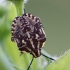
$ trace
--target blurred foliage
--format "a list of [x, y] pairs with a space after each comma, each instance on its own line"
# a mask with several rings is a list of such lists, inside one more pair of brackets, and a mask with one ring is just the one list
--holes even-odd
[[[16, 15], [16, 14], [15, 10], [14, 5], [10, 5], [10, 4], [7, 6], [0, 6], [0, 41], [4, 40], [6, 36], [8, 36], [10, 32], [11, 25], [12, 21]], [[8, 8], [8, 6], [9, 6], [9, 7]]]
[[7, 7], [4, 7], [0, 5], [0, 19], [2, 17], [8, 12]]
[[67, 51], [66, 51], [64, 55], [59, 58], [59, 59], [48, 66], [46, 70], [70, 70], [70, 50], [69, 50]]
[[24, 7], [24, 0], [19, 0], [21, 1], [17, 0], [6, 0], [12, 2], [15, 6], [16, 10], [15, 8], [16, 12], [17, 16], [23, 15], [21, 14], [25, 11], [23, 11]]
[[6, 37], [10, 31], [9, 21], [8, 20], [6, 15], [8, 11], [6, 8], [8, 7], [1, 7], [0, 5], [0, 41], [4, 39]]
[[3, 70], [15, 70], [11, 63], [9, 61], [1, 47], [0, 45], [0, 69]]
[[[23, 56], [20, 56], [20, 53], [15, 43], [13, 42], [11, 42], [11, 30], [10, 32], [12, 20], [18, 15], [24, 14], [23, 13], [22, 7], [23, 8], [21, 4], [25, 5], [22, 3], [23, 0], [20, 0], [21, 2], [17, 2], [17, 0], [9, 0], [7, 1], [11, 1], [14, 3], [8, 2], [7, 2], [6, 6], [0, 6], [0, 69], [3, 70], [26, 70], [29, 65], [30, 62], [32, 58], [32, 55], [25, 53], [21, 55]], [[30, 70], [46, 70], [44, 69], [48, 70], [52, 70], [52, 67], [56, 65], [57, 65], [55, 69], [53, 70], [58, 70], [56, 68], [62, 63], [60, 62], [64, 62], [61, 64], [65, 66], [64, 64], [66, 63], [67, 64], [69, 60], [66, 62], [65, 61], [67, 60], [70, 55], [69, 56], [69, 51], [67, 55], [67, 56], [65, 56], [61, 58], [62, 60], [59, 59], [57, 62], [59, 63], [53, 63], [48, 67], [48, 66], [52, 61], [48, 59], [41, 56], [41, 57], [34, 59], [34, 60], [31, 66]], [[48, 55], [49, 57], [50, 55], [49, 56], [45, 51], [42, 51], [43, 53]], [[67, 69], [64, 70], [67, 70], [69, 66], [68, 65]], [[62, 70], [62, 68], [58, 69], [61, 70]], [[48, 69], [46, 68], [47, 66], [48, 68]], [[67, 57], [67, 59], [65, 58]]]

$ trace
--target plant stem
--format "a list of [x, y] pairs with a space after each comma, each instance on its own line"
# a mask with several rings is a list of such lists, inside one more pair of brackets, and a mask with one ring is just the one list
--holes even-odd
[[14, 4], [16, 8], [17, 16], [21, 16], [24, 12], [23, 9], [24, 11], [24, 0], [18, 0], [16, 1], [17, 0], [13, 1]]

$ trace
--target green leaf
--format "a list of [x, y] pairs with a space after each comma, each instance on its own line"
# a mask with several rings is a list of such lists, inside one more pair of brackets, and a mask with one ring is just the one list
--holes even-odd
[[[6, 40], [5, 40], [6, 42], [5, 42], [5, 47], [4, 47], [6, 50], [5, 51], [6, 51], [6, 54], [8, 56], [8, 59], [11, 59], [11, 62], [13, 63], [13, 65], [16, 65], [16, 67], [18, 67], [18, 69], [21, 69], [21, 70], [24, 69], [24, 66], [23, 66], [24, 65], [22, 61], [23, 61], [21, 56], [20, 56], [20, 53], [18, 49], [16, 43], [13, 42], [11, 41], [11, 36], [10, 35], [6, 38]], [[9, 57], [11, 57], [9, 58]]]
[[7, 17], [8, 15], [8, 20], [13, 21], [13, 20], [17, 15], [16, 9], [13, 3], [8, 3], [8, 12]]
[[10, 21], [8, 20], [6, 16], [2, 16], [4, 17], [0, 18], [0, 41], [4, 40], [6, 37], [10, 32]]
[[17, 14], [17, 16], [19, 16], [23, 14], [24, 6], [24, 0], [6, 0], [12, 2], [15, 6]]
[[58, 59], [49, 65], [46, 69], [47, 70], [70, 70], [70, 50], [68, 51]]
[[8, 10], [6, 5], [6, 7], [0, 5], [0, 18], [7, 14]]
[[0, 69], [3, 70], [15, 70], [15, 69], [8, 60], [8, 59], [4, 53], [1, 47], [0, 48]]

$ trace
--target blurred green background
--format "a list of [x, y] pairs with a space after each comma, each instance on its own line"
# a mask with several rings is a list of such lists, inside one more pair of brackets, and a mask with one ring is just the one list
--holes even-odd
[[[45, 32], [47, 37], [47, 40], [44, 46], [44, 50], [48, 53], [53, 56], [59, 56], [65, 52], [65, 51], [69, 49], [70, 45], [70, 0], [29, 0], [28, 3], [25, 4], [25, 6], [26, 12], [31, 13], [34, 15], [39, 16], [44, 27]], [[20, 54], [17, 47], [15, 43], [11, 42], [11, 33], [10, 28], [11, 30], [11, 25], [12, 21], [16, 15], [15, 9], [13, 5], [10, 3], [6, 4], [6, 1], [5, 0], [1, 0], [0, 3], [0, 54], [2, 63], [3, 63], [4, 60], [4, 64], [7, 63], [8, 65], [12, 65], [9, 63], [15, 64], [10, 67], [8, 66], [10, 68], [4, 69], [2, 69], [3, 68], [5, 68], [4, 65], [3, 66], [1, 63], [0, 66], [1, 66], [2, 65], [2, 67], [1, 69], [3, 70], [14, 70], [13, 66], [17, 69], [15, 70], [19, 70], [19, 68], [26, 70], [26, 69], [29, 64], [32, 57], [31, 55], [27, 54], [25, 56], [25, 54], [21, 57], [19, 56]], [[33, 66], [36, 67], [34, 68], [35, 70], [39, 70], [38, 67], [39, 69], [42, 66], [43, 67], [42, 65], [41, 58], [39, 58], [33, 62]], [[2, 3], [5, 6], [1, 6]], [[41, 65], [38, 65], [38, 61], [39, 63]], [[30, 69], [33, 70], [33, 69], [33, 67]], [[41, 68], [40, 70], [44, 70]]]
[[63, 53], [70, 48], [70, 0], [31, 0], [26, 4], [25, 8], [26, 6], [26, 11], [38, 16], [41, 18], [41, 21], [44, 26], [45, 31], [46, 33], [47, 39], [46, 43], [44, 47], [45, 50], [52, 55], [57, 55], [55, 56], [59, 55], [58, 56]]

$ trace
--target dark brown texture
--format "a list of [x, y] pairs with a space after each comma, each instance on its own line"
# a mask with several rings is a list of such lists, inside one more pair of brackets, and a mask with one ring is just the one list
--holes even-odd
[[20, 51], [23, 52], [25, 51], [33, 55], [35, 58], [40, 56], [41, 54], [41, 49], [43, 44], [46, 40], [46, 38], [42, 23], [40, 22], [40, 18], [28, 13], [26, 13], [21, 16], [15, 18], [12, 23], [11, 29], [12, 35], [11, 40], [17, 43], [17, 45]]

